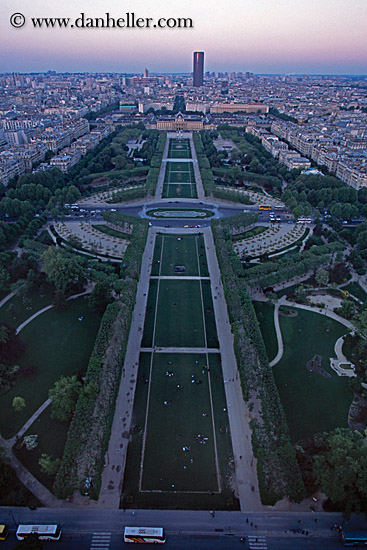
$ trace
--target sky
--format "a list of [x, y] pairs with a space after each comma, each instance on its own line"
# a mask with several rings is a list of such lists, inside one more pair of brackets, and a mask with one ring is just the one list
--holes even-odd
[[[205, 51], [205, 71], [235, 71], [276, 74], [367, 74], [367, 0], [186, 0], [179, 2], [171, 0], [81, 0], [0, 0], [0, 72], [40, 72], [51, 70], [62, 72], [105, 72], [142, 73], [145, 68], [157, 73], [192, 72], [192, 51]], [[82, 12], [86, 21], [92, 18], [106, 18], [106, 13], [116, 20], [120, 18], [126, 19], [126, 13], [135, 13], [135, 18], [152, 18], [151, 26], [161, 18], [191, 18], [193, 28], [77, 28]], [[34, 28], [31, 18], [68, 18], [75, 28]], [[14, 13], [24, 15], [25, 25], [19, 28], [12, 27], [10, 20]], [[14, 22], [19, 24], [20, 19], [18, 15]]]

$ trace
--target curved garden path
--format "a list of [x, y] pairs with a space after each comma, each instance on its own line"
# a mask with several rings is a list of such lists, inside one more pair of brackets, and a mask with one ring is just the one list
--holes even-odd
[[54, 307], [54, 306], [55, 305], [51, 304], [39, 310], [32, 315], [17, 327], [16, 332], [16, 334], [19, 334], [20, 331], [32, 321], [37, 317], [43, 313]]
[[274, 324], [276, 332], [278, 346], [278, 350], [277, 354], [273, 360], [269, 363], [269, 366], [272, 367], [276, 365], [281, 359], [283, 355], [284, 350], [284, 346], [280, 327], [279, 314], [279, 309], [280, 305], [277, 303], [274, 308]]
[[18, 438], [22, 437], [27, 430], [39, 416], [49, 405], [51, 403], [51, 399], [47, 399], [35, 412], [20, 429], [15, 436], [9, 439], [0, 438], [0, 444], [5, 450], [11, 466], [15, 471], [19, 480], [25, 485], [25, 487], [35, 495], [43, 505], [50, 507], [55, 507], [59, 505], [58, 499], [31, 474], [13, 453], [12, 448]]
[[[275, 305], [274, 310], [274, 322], [278, 345], [278, 351], [276, 356], [269, 364], [270, 367], [275, 366], [282, 358], [284, 350], [284, 346], [279, 321], [279, 309], [281, 305], [305, 310], [324, 315], [337, 321], [351, 330], [355, 330], [355, 326], [349, 321], [334, 312], [329, 310], [303, 304], [299, 304], [287, 300], [285, 296], [282, 296]], [[265, 296], [258, 295], [255, 301], [261, 301], [266, 302], [268, 301]]]
[[[16, 333], [17, 334], [27, 325], [37, 317], [43, 313], [54, 307], [54, 303], [44, 307], [33, 314], [16, 328]], [[81, 296], [89, 294], [91, 292], [93, 285], [89, 284], [86, 289], [82, 292], [71, 296], [67, 298], [67, 301], [69, 301], [77, 298]]]
[[11, 292], [3, 298], [0, 302], [0, 308], [15, 295], [15, 292]]

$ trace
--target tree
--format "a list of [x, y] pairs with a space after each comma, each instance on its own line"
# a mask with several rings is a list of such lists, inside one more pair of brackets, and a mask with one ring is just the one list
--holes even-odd
[[334, 203], [330, 209], [330, 213], [333, 217], [337, 218], [341, 218], [342, 216], [342, 205], [339, 203]]
[[108, 304], [112, 301], [111, 290], [111, 284], [107, 281], [98, 281], [95, 285], [91, 294], [88, 301], [89, 306], [91, 310], [102, 314], [105, 310]]
[[297, 219], [303, 215], [303, 206], [301, 205], [299, 205], [294, 208], [293, 213], [294, 217]]
[[65, 251], [50, 247], [42, 254], [43, 265], [42, 270], [45, 274], [46, 272], [47, 279], [50, 283], [54, 284], [55, 288], [65, 294], [70, 290], [73, 285], [80, 284], [85, 281], [84, 271], [80, 260], [75, 256], [70, 254]]
[[367, 339], [367, 308], [364, 308], [361, 313], [356, 316], [354, 320], [355, 324], [357, 327], [360, 333], [364, 339]]
[[48, 475], [52, 476], [56, 475], [60, 467], [61, 461], [59, 458], [54, 459], [50, 456], [44, 453], [43, 452], [41, 456], [39, 459], [38, 463], [42, 471]]
[[36, 434], [31, 434], [33, 435], [24, 436], [22, 444], [25, 446], [28, 451], [34, 450], [38, 445], [38, 435]]
[[75, 408], [81, 386], [81, 385], [74, 374], [73, 376], [69, 377], [62, 376], [49, 391], [49, 398], [52, 399], [51, 412], [51, 417], [63, 421], [67, 421], [71, 419]]
[[8, 342], [10, 331], [9, 327], [4, 324], [0, 325], [0, 344], [4, 344]]
[[296, 301], [301, 302], [305, 302], [307, 297], [307, 294], [305, 289], [303, 285], [299, 285], [294, 291], [294, 297]]
[[314, 457], [313, 473], [320, 488], [330, 499], [332, 503], [345, 512], [348, 517], [352, 513], [359, 513], [366, 510], [367, 494], [367, 463], [366, 438], [360, 432], [337, 428], [326, 437], [326, 449]]
[[13, 398], [12, 405], [16, 413], [17, 412], [22, 412], [22, 411], [26, 406], [26, 404], [24, 398], [17, 396]]
[[315, 278], [317, 283], [319, 287], [321, 286], [325, 286], [328, 284], [329, 280], [329, 273], [322, 267], [321, 267], [317, 270]]
[[243, 173], [241, 167], [237, 165], [235, 166], [233, 166], [230, 170], [230, 176], [233, 181], [235, 181], [242, 178], [243, 177]]
[[341, 307], [340, 307], [335, 310], [338, 314], [347, 319], [351, 319], [353, 316], [355, 312], [355, 303], [350, 300], [342, 300], [341, 305]]

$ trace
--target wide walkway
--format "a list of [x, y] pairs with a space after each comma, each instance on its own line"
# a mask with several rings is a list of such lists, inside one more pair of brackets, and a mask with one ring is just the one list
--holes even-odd
[[214, 309], [218, 333], [222, 363], [223, 377], [227, 381], [225, 388], [235, 465], [237, 488], [237, 493], [240, 503], [241, 511], [252, 510], [258, 510], [263, 509], [260, 500], [256, 469], [256, 460], [253, 454], [251, 442], [250, 413], [243, 397], [233, 345], [233, 336], [229, 319], [213, 237], [211, 228], [205, 228], [204, 233], [208, 266], [211, 279]]
[[103, 472], [101, 488], [98, 503], [99, 507], [104, 508], [119, 509], [128, 445], [130, 438], [130, 431], [140, 352], [146, 306], [149, 287], [149, 282], [155, 239], [156, 229], [151, 227], [148, 233], [148, 237], [143, 255], [140, 278], [137, 289], [136, 299], [127, 346], [122, 377], [116, 403], [115, 411], [108, 448], [105, 459], [105, 467]]

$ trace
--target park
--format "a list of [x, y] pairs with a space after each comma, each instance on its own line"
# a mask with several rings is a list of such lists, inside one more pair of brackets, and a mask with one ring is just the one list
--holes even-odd
[[[347, 333], [345, 323], [328, 315], [314, 287], [305, 308], [274, 291], [275, 283], [283, 283], [283, 292], [293, 292], [302, 269], [309, 276], [328, 265], [331, 274], [336, 255], [342, 256], [342, 245], [318, 241], [314, 226], [257, 221], [257, 202], [262, 200], [261, 192], [241, 187], [234, 194], [249, 193], [253, 209], [234, 218], [213, 219], [211, 227], [183, 226], [183, 219], [215, 217], [212, 210], [204, 208], [154, 207], [154, 201], [139, 219], [118, 212], [120, 198], [138, 190], [133, 199], [145, 203], [138, 194], [156, 191], [143, 182], [120, 190], [112, 180], [110, 189], [79, 202], [92, 209], [94, 203], [104, 208], [114, 199], [117, 208], [102, 210], [103, 221], [53, 219], [36, 251], [48, 267], [46, 284], [5, 293], [0, 308], [3, 323], [12, 327], [27, 348], [18, 361], [19, 375], [6, 381], [7, 391], [0, 395], [1, 406], [0, 433], [15, 465], [18, 459], [39, 484], [36, 492], [41, 503], [69, 499], [79, 505], [92, 500], [98, 507], [235, 510], [258, 509], [288, 497], [287, 506], [302, 500], [305, 509], [309, 507], [293, 445], [349, 425], [352, 403], [361, 392], [329, 368], [336, 342]], [[155, 182], [163, 175], [159, 200], [193, 199], [193, 204], [208, 191], [201, 180], [208, 176], [196, 148], [199, 137], [171, 135], [156, 141], [160, 156], [154, 167]], [[335, 308], [360, 313], [367, 296], [354, 275], [341, 282]], [[55, 417], [53, 388], [64, 377], [75, 382], [76, 394], [72, 414], [65, 420]], [[63, 257], [75, 271], [66, 292], [52, 266]], [[162, 217], [182, 222], [175, 228], [154, 227], [154, 220]], [[106, 299], [101, 310], [89, 306], [96, 288]], [[267, 202], [278, 207], [283, 205], [278, 196]], [[120, 155], [124, 150], [115, 136], [114, 146]], [[352, 356], [346, 343], [342, 353]], [[55, 305], [55, 289], [60, 301]]]

